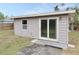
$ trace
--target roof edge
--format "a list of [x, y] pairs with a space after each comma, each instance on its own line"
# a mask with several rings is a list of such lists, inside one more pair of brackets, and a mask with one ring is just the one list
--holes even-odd
[[13, 19], [15, 18], [19, 18], [30, 17], [34, 17], [43, 16], [52, 15], [56, 15], [67, 14], [71, 14], [76, 12], [76, 10], [71, 10], [67, 11], [59, 11], [47, 13], [42, 13], [29, 15], [21, 16], [14, 16], [10, 17]]

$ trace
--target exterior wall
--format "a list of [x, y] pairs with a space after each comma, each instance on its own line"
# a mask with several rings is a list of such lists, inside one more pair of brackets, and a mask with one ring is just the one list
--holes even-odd
[[[39, 22], [39, 18], [35, 18], [31, 19], [33, 18], [27, 19], [27, 30], [23, 30], [22, 28], [22, 24], [21, 21], [23, 20], [15, 20], [14, 23], [14, 30], [16, 34], [22, 36], [27, 37], [27, 36], [35, 38], [40, 40], [37, 41], [36, 43], [42, 44], [49, 45], [61, 48], [67, 48], [68, 40], [67, 42], [68, 38], [68, 16], [58, 16], [59, 18], [59, 37], [58, 41], [52, 41], [39, 39]], [[45, 16], [44, 18], [46, 18]], [[47, 16], [47, 18], [48, 18], [48, 17]]]
[[39, 40], [35, 43], [45, 44], [46, 45], [50, 45], [56, 47], [63, 48], [67, 48], [68, 46], [68, 16], [63, 16], [59, 17], [59, 37], [58, 41], [53, 41], [43, 40]]
[[[26, 37], [30, 37], [37, 38], [39, 35], [39, 26], [38, 28], [39, 24], [38, 21], [40, 20], [36, 19], [26, 19], [27, 21], [27, 29], [26, 30], [22, 29], [22, 19], [20, 20], [14, 20], [14, 30], [15, 34], [21, 36]], [[25, 19], [24, 18], [24, 20], [25, 20]]]

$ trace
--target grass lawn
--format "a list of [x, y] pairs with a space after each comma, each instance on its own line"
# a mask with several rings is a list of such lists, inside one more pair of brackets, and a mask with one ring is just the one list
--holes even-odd
[[[21, 50], [19, 49], [23, 49], [22, 48], [27, 46], [31, 41], [31, 38], [25, 38], [15, 35], [14, 34], [13, 30], [6, 30], [4, 31], [0, 31], [0, 55], [14, 55], [19, 51]], [[79, 32], [70, 32], [69, 35], [69, 44], [72, 44], [76, 46], [75, 48], [70, 48], [69, 46], [69, 48], [64, 50], [64, 54], [68, 55], [68, 54], [72, 55], [73, 54], [79, 54]]]
[[74, 54], [79, 55], [79, 32], [70, 32], [69, 35], [69, 44], [71, 44], [75, 45], [75, 48], [69, 48], [64, 51], [66, 55], [67, 54], [74, 55]]
[[6, 54], [8, 55], [12, 55], [13, 53], [13, 55], [17, 53], [18, 51], [24, 47], [25, 47], [30, 43], [31, 39], [32, 38], [25, 38], [18, 36], [14, 35], [14, 34], [13, 30], [6, 30], [4, 31], [0, 31], [0, 55], [6, 55]]

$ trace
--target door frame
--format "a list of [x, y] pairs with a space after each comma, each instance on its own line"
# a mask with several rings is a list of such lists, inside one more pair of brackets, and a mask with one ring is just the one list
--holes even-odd
[[[59, 17], [51, 17], [47, 18], [39, 18], [39, 39], [47, 40], [54, 41], [58, 41], [59, 37]], [[49, 33], [49, 19], [56, 19], [56, 39], [48, 38], [49, 36], [49, 34], [47, 34], [47, 37], [41, 37], [41, 20], [42, 20], [45, 19], [47, 20], [47, 33]]]

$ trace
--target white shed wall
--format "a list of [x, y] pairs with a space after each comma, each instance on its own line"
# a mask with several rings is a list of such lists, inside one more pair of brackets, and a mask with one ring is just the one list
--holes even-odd
[[[58, 41], [51, 41], [39, 39], [39, 23], [39, 18], [35, 18], [31, 19], [33, 18], [27, 19], [26, 18], [27, 22], [27, 29], [25, 30], [22, 29], [22, 19], [14, 20], [14, 30], [15, 34], [20, 36], [27, 37], [32, 37], [40, 40], [38, 40], [38, 42], [36, 43], [42, 44], [49, 45], [62, 48], [67, 48], [68, 40], [68, 16], [58, 16], [59, 18], [59, 37]], [[44, 16], [44, 18], [45, 18], [45, 17]]]

